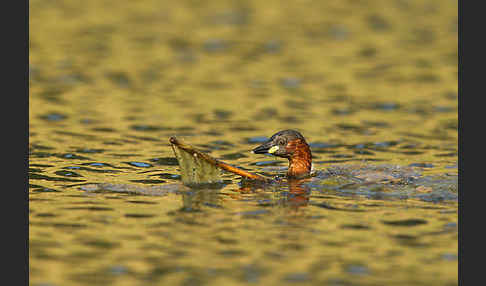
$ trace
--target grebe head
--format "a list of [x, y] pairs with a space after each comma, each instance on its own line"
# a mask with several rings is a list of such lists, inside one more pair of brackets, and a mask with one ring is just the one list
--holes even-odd
[[298, 131], [292, 130], [284, 130], [278, 132], [271, 136], [269, 140], [261, 145], [253, 149], [253, 153], [258, 154], [262, 154], [269, 153], [275, 156], [287, 158], [291, 157], [295, 150], [295, 144], [291, 144], [295, 141], [298, 140], [305, 142], [304, 138]]
[[301, 133], [294, 130], [284, 130], [276, 133], [266, 142], [259, 146], [253, 149], [253, 153], [260, 154], [270, 153], [275, 156], [286, 158], [289, 160], [289, 168], [288, 175], [297, 177], [310, 174], [312, 155], [309, 147]]

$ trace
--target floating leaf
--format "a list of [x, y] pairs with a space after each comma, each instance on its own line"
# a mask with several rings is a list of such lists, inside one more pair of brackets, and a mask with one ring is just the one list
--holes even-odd
[[221, 176], [221, 169], [241, 176], [250, 179], [264, 181], [270, 180], [269, 179], [260, 175], [248, 172], [220, 161], [210, 156], [195, 149], [191, 146], [184, 144], [174, 137], [171, 137], [169, 141], [172, 145], [173, 150], [179, 164], [181, 171], [181, 178], [183, 183], [187, 185], [198, 184], [207, 184], [218, 183], [222, 181]]

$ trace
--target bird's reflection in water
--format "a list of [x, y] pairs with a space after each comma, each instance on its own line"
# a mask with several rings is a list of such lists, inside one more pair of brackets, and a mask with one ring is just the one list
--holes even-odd
[[311, 179], [283, 179], [272, 182], [271, 184], [252, 181], [240, 181], [240, 188], [227, 192], [222, 192], [224, 185], [214, 188], [193, 188], [182, 193], [183, 206], [180, 211], [189, 212], [197, 212], [204, 208], [224, 208], [224, 200], [255, 201], [265, 201], [265, 205], [270, 205], [274, 207], [282, 207], [297, 210], [308, 205], [311, 191], [309, 186], [305, 184]]
[[311, 179], [288, 179], [288, 187], [289, 191], [287, 195], [287, 201], [289, 205], [294, 208], [306, 207], [308, 204], [311, 191], [309, 186], [303, 184]]

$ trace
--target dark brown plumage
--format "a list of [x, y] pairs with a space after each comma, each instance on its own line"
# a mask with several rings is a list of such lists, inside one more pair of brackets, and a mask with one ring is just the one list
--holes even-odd
[[312, 164], [312, 157], [310, 148], [302, 134], [294, 130], [284, 130], [276, 133], [266, 142], [259, 146], [253, 149], [253, 153], [262, 154], [269, 153], [275, 156], [286, 158], [289, 160], [289, 168], [287, 173], [288, 177], [304, 177], [310, 175]]

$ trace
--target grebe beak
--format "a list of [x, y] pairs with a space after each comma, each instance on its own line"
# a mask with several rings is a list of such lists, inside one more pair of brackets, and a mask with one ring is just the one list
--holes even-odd
[[262, 154], [269, 153], [271, 154], [278, 150], [279, 146], [274, 144], [272, 141], [269, 141], [253, 149], [252, 152], [255, 154]]

